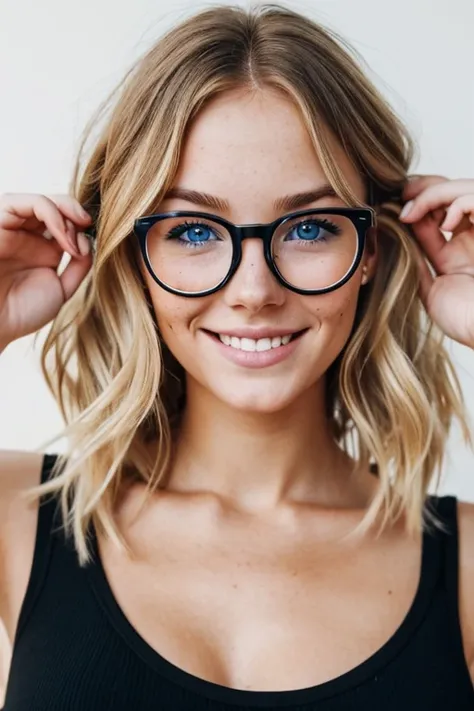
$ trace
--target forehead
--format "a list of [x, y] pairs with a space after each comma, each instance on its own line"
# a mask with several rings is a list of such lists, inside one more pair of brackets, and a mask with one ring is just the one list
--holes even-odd
[[[199, 190], [220, 196], [237, 206], [244, 201], [249, 209], [271, 203], [280, 195], [313, 189], [328, 182], [298, 108], [289, 98], [274, 90], [265, 89], [258, 92], [234, 91], [214, 97], [197, 116], [189, 128], [183, 145], [179, 166], [173, 185]], [[362, 180], [345, 153], [326, 129], [326, 134], [331, 142], [333, 156], [351, 186], [359, 193], [362, 188]]]

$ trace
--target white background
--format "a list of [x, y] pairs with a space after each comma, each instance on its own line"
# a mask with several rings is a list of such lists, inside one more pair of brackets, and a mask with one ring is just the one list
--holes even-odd
[[[0, 192], [67, 192], [73, 161], [80, 135], [93, 110], [133, 62], [168, 26], [187, 14], [210, 4], [153, 0], [40, 0], [0, 0]], [[450, 177], [474, 177], [474, 6], [472, 0], [398, 0], [395, 4], [378, 0], [348, 0], [289, 2], [289, 6], [308, 14], [341, 32], [364, 57], [374, 80], [412, 130], [420, 148], [418, 161], [411, 172], [441, 174]], [[42, 379], [39, 367], [39, 344], [34, 352], [30, 336], [10, 345], [0, 358], [0, 449], [33, 449], [61, 428], [60, 414]], [[474, 455], [460, 445], [456, 430], [451, 438], [442, 489], [474, 502]], [[449, 343], [472, 415], [474, 411], [474, 353], [466, 348]], [[52, 450], [63, 451], [59, 443]]]

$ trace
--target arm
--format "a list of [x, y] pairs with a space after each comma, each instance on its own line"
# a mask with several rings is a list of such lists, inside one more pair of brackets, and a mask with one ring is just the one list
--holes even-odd
[[38, 504], [29, 504], [21, 495], [24, 490], [39, 484], [43, 455], [39, 454], [12, 450], [0, 450], [0, 616], [3, 621], [9, 640], [13, 639], [21, 607], [27, 587], [33, 558], [38, 510]]

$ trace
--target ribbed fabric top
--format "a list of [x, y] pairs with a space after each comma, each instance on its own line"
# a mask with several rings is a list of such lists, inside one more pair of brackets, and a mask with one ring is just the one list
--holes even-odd
[[[129, 623], [115, 600], [102, 567], [96, 540], [93, 535], [93, 561], [84, 568], [80, 567], [71, 541], [54, 524], [56, 504], [51, 498], [40, 506], [33, 566], [15, 640], [4, 711], [243, 711], [262, 709], [285, 709], [289, 711], [441, 711], [473, 711], [474, 693], [463, 651], [458, 611], [458, 543], [456, 498], [430, 497], [430, 505], [446, 523], [447, 532], [424, 533], [421, 572], [417, 592], [408, 613], [395, 633], [375, 654], [348, 672], [330, 681], [305, 689], [269, 692], [231, 689], [199, 678], [175, 666], [151, 648]], [[42, 481], [48, 477], [56, 455], [44, 455]]]

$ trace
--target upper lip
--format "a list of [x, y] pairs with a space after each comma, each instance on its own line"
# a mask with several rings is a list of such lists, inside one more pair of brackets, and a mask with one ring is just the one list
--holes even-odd
[[241, 328], [218, 330], [210, 331], [220, 335], [226, 335], [231, 337], [246, 338], [257, 340], [265, 338], [272, 338], [280, 336], [292, 335], [306, 329], [266, 328], [262, 327], [260, 328]]

